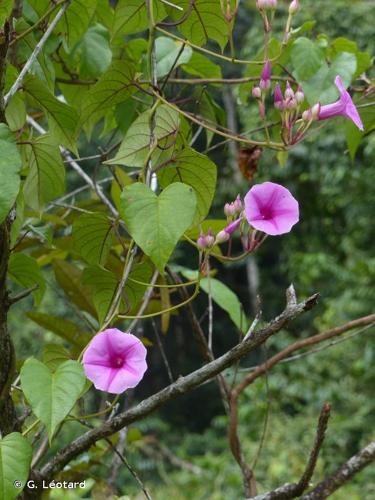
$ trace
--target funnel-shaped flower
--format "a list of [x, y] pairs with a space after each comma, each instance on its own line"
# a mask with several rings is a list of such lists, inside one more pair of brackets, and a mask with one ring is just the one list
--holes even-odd
[[278, 184], [270, 182], [266, 182], [253, 186], [245, 197], [245, 215], [247, 220], [252, 227], [269, 235], [280, 235], [289, 232], [294, 224], [298, 223], [299, 217], [299, 206], [297, 201], [286, 188]]
[[358, 128], [363, 131], [363, 125], [361, 119], [357, 110], [352, 100], [350, 94], [346, 90], [339, 75], [335, 77], [335, 83], [341, 94], [339, 99], [334, 103], [327, 105], [321, 106], [319, 114], [319, 120], [329, 119], [338, 116], [343, 116], [353, 121]]
[[147, 368], [146, 358], [147, 350], [139, 339], [130, 333], [124, 333], [117, 329], [108, 329], [97, 334], [91, 341], [83, 356], [83, 364], [85, 373], [88, 379], [93, 382], [94, 386], [100, 390], [115, 394], [119, 394], [130, 388], [136, 387], [141, 380]]

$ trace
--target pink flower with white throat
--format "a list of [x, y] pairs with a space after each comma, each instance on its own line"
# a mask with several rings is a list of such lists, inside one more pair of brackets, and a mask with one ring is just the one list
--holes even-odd
[[299, 206], [297, 201], [292, 195], [288, 189], [278, 184], [270, 182], [266, 182], [253, 186], [246, 195], [244, 199], [245, 207], [244, 213], [247, 220], [252, 227], [269, 235], [280, 235], [290, 232], [291, 228], [299, 221]]
[[147, 350], [139, 339], [130, 333], [126, 333], [114, 328], [105, 330], [94, 336], [84, 353], [82, 362], [86, 376], [94, 385], [96, 389], [115, 394], [120, 394], [129, 388], [133, 388], [138, 385], [147, 369], [147, 365], [146, 360]]
[[362, 131], [364, 130], [362, 122], [356, 107], [355, 106], [350, 95], [346, 90], [344, 86], [340, 76], [338, 75], [335, 79], [335, 83], [341, 94], [339, 99], [335, 103], [324, 105], [320, 107], [319, 116], [319, 120], [323, 120], [331, 118], [338, 116], [343, 116], [349, 119]]

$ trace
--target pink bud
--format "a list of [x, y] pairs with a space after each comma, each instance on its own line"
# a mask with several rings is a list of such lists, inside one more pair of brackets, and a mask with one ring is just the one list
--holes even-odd
[[224, 207], [224, 213], [227, 217], [231, 217], [231, 216], [235, 215], [236, 211], [236, 209], [233, 203], [226, 203]]
[[300, 6], [299, 1], [300, 0], [292, 0], [292, 1], [289, 6], [289, 13], [290, 15], [294, 15], [299, 9]]
[[285, 95], [285, 99], [295, 98], [294, 97], [294, 92], [291, 86], [290, 85], [289, 81], [287, 81], [286, 86]]
[[215, 242], [217, 244], [223, 243], [229, 240], [230, 239], [230, 235], [224, 230], [222, 230], [217, 234]]
[[297, 107], [297, 102], [295, 98], [293, 97], [292, 97], [288, 99], [283, 103], [285, 104], [285, 108], [289, 109], [293, 109]]
[[223, 243], [229, 240], [232, 234], [237, 230], [241, 223], [242, 219], [240, 218], [232, 222], [217, 234], [215, 242], [216, 244]]
[[309, 122], [312, 118], [312, 114], [311, 109], [306, 109], [302, 114], [302, 120], [306, 122]]
[[261, 90], [259, 86], [254, 86], [252, 90], [252, 95], [254, 98], [259, 99], [261, 98]]
[[261, 79], [264, 80], [270, 80], [271, 76], [271, 65], [269, 60], [268, 59], [262, 71], [261, 75]]
[[200, 235], [197, 241], [197, 245], [200, 250], [203, 250], [207, 248], [207, 239], [203, 232], [201, 231]]
[[321, 105], [318, 101], [311, 109], [312, 117], [312, 119], [317, 120], [319, 118], [320, 108], [321, 110]]
[[257, 0], [256, 5], [259, 10], [272, 10], [276, 8], [277, 4], [277, 0]]
[[207, 244], [208, 248], [210, 248], [214, 245], [215, 239], [214, 235], [211, 228], [209, 228], [207, 232], [206, 241], [207, 239]]
[[281, 110], [282, 110], [284, 106], [283, 101], [283, 96], [281, 90], [280, 85], [277, 83], [274, 90], [274, 105], [276, 109]]
[[295, 97], [298, 104], [302, 104], [304, 100], [304, 94], [302, 88], [299, 86], [295, 94]]
[[242, 211], [243, 207], [242, 201], [240, 195], [238, 194], [234, 202], [233, 201], [233, 205], [237, 213], [240, 213]]

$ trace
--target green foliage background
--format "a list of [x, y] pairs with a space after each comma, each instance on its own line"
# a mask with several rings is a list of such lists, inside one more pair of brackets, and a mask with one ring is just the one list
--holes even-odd
[[[267, 346], [244, 361], [243, 366], [252, 366], [294, 340], [373, 312], [374, 298], [375, 258], [373, 252], [374, 232], [375, 138], [370, 135], [362, 142], [352, 159], [346, 140], [352, 132], [350, 126], [340, 120], [336, 120], [292, 150], [282, 167], [272, 153], [264, 153], [255, 181], [270, 180], [287, 185], [301, 203], [301, 221], [287, 238], [270, 238], [254, 258], [259, 271], [259, 287], [265, 318], [270, 318], [283, 307], [284, 299], [281, 292], [292, 281], [299, 297], [304, 297], [316, 291], [321, 293], [320, 303], [314, 312], [271, 340]], [[371, 339], [375, 330], [369, 330], [325, 350], [276, 367], [267, 377], [261, 378], [242, 395], [240, 411], [240, 432], [247, 456], [254, 457], [259, 455], [255, 471], [260, 487], [265, 490], [298, 478], [303, 470], [307, 452], [312, 442], [317, 418], [323, 401], [331, 401], [333, 410], [327, 437], [314, 479], [321, 477], [354, 453], [373, 436], [374, 412], [374, 345]], [[240, 473], [228, 449], [225, 419], [216, 385], [210, 383], [164, 408], [150, 418], [129, 428], [126, 448], [128, 460], [143, 478], [155, 499], [198, 500], [236, 500], [243, 494]], [[311, 30], [319, 45], [339, 37], [355, 40], [360, 50], [374, 53], [373, 23], [375, 8], [371, 2], [342, 0], [333, 2], [305, 0], [296, 24], [314, 19], [316, 23]], [[172, 316], [169, 334], [163, 339], [175, 376], [199, 366], [200, 360], [191, 340], [191, 335], [186, 316]], [[10, 329], [16, 332], [16, 349], [20, 357], [32, 354], [40, 356], [45, 343], [57, 338], [30, 321], [25, 322], [25, 314], [33, 308], [31, 299], [18, 305], [10, 319]], [[93, 25], [71, 54], [72, 64], [81, 61], [79, 54], [94, 51], [82, 58], [91, 64], [79, 68], [81, 77], [89, 79], [106, 70], [110, 63], [105, 31]], [[211, 154], [220, 172], [218, 189], [212, 211], [213, 217], [221, 218], [223, 203], [248, 190], [248, 182], [233, 183], [234, 172], [230, 149], [225, 148]], [[85, 465], [75, 463], [68, 475], [87, 479], [91, 492], [81, 492], [86, 497], [109, 494], [105, 483], [110, 471], [103, 449], [99, 443]], [[249, 3], [241, 6], [234, 33], [242, 58], [258, 52], [262, 42], [260, 18]], [[247, 284], [245, 263], [220, 266], [218, 276], [236, 292], [247, 310], [252, 308]], [[374, 469], [368, 468], [332, 497], [337, 500], [348, 498], [361, 500], [375, 497]], [[56, 289], [55, 276], [49, 270], [46, 292], [38, 312], [69, 318], [71, 311]], [[150, 354], [151, 369], [147, 381], [135, 394], [137, 399], [150, 394], [168, 381], [160, 355], [154, 348]], [[217, 354], [235, 343], [233, 325], [224, 311], [215, 306], [215, 341]], [[250, 86], [243, 86], [234, 97], [241, 103], [238, 119], [241, 130], [253, 128], [256, 109], [246, 96]], [[81, 155], [95, 154], [98, 146], [107, 142], [106, 129], [99, 125], [92, 129], [90, 145], [81, 138], [80, 147]], [[127, 498], [141, 498], [138, 487], [124, 466], [116, 482], [117, 489]], [[53, 445], [52, 451], [57, 450], [66, 439], [83, 431], [79, 424], [67, 424]], [[177, 262], [190, 268], [191, 255], [187, 246], [178, 248]], [[161, 443], [181, 461], [176, 467], [154, 443]], [[134, 109], [117, 109], [123, 117], [122, 126], [127, 131]], [[76, 498], [81, 493], [75, 491], [70, 495], [52, 491], [50, 498]], [[203, 314], [208, 299], [202, 292], [196, 305]], [[144, 336], [155, 343], [152, 325], [145, 323]], [[69, 170], [67, 182], [72, 189], [78, 184], [76, 174]], [[213, 92], [218, 106], [223, 109], [223, 96], [220, 88]], [[232, 66], [224, 64], [224, 76], [235, 77]], [[186, 468], [183, 460], [200, 468], [196, 475]], [[199, 138], [197, 150], [204, 149], [206, 139]], [[88, 172], [94, 173], [94, 162], [84, 165]], [[259, 442], [264, 431], [264, 442], [260, 451]], [[226, 114], [218, 107], [217, 116], [222, 117]], [[95, 395], [92, 402], [100, 403], [100, 396]], [[30, 78], [28, 89], [32, 94], [33, 84]], [[227, 371], [226, 376], [230, 379], [234, 373]], [[84, 321], [77, 322], [84, 331]], [[71, 102], [80, 97], [71, 95]]]

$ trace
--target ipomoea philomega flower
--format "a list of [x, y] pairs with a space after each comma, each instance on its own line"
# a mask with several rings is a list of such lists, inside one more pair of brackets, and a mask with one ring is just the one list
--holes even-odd
[[299, 206], [297, 201], [292, 195], [288, 189], [278, 184], [270, 182], [265, 182], [253, 186], [246, 195], [244, 199], [245, 203], [245, 208], [244, 212], [247, 220], [252, 227], [269, 235], [280, 235], [289, 232], [299, 219]]
[[339, 99], [334, 103], [326, 105], [321, 106], [318, 116], [319, 120], [323, 120], [331, 118], [338, 116], [343, 116], [351, 120], [360, 130], [364, 130], [362, 121], [349, 93], [346, 90], [339, 75], [335, 77], [335, 83], [341, 94]]
[[142, 379], [147, 367], [146, 358], [147, 350], [139, 339], [130, 333], [125, 333], [115, 328], [111, 328], [103, 331], [95, 335], [92, 339], [84, 353], [82, 361], [85, 373], [88, 379], [93, 382], [96, 389], [115, 394], [120, 394], [130, 388], [134, 388]]

